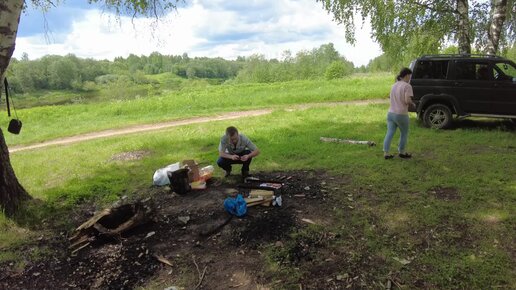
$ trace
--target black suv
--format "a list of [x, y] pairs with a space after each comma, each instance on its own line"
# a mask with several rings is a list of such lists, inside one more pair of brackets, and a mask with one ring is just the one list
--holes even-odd
[[484, 117], [508, 118], [516, 120], [516, 66], [514, 62], [502, 57], [491, 55], [425, 55], [415, 60], [410, 64], [413, 74], [410, 83], [413, 87], [415, 108], [411, 108], [411, 112], [417, 112], [419, 117], [426, 126], [434, 128], [445, 128], [450, 126], [454, 115], [459, 118], [471, 116]]

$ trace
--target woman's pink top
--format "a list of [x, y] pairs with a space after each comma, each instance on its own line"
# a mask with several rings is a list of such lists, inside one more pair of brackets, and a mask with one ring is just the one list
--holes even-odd
[[412, 88], [410, 84], [404, 81], [398, 81], [391, 87], [390, 98], [390, 105], [389, 112], [397, 114], [408, 114], [408, 107], [411, 101], [411, 97], [413, 96], [413, 92]]

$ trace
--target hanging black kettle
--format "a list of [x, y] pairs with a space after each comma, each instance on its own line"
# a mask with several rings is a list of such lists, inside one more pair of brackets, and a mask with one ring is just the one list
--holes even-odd
[[22, 124], [22, 123], [20, 120], [16, 119], [11, 119], [8, 126], [8, 131], [13, 134], [19, 134], [21, 130]]
[[[22, 124], [22, 123], [16, 116], [16, 119], [11, 119], [8, 126], [8, 131], [13, 134], [19, 134], [21, 130]], [[9, 93], [8, 86], [8, 82], [6, 76], [4, 79], [4, 86], [5, 90], [7, 107], [8, 114], [9, 118], [11, 116], [10, 111]], [[16, 115], [16, 112], [14, 106], [14, 102], [13, 104], [13, 109]]]

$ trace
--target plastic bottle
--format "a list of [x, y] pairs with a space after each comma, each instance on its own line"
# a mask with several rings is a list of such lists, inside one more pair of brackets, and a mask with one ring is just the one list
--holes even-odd
[[213, 174], [214, 170], [214, 168], [211, 164], [200, 169], [199, 172], [200, 178], [205, 181], [211, 178]]

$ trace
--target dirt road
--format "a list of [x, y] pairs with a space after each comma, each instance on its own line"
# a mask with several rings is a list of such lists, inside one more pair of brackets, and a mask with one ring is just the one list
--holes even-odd
[[[9, 150], [10, 153], [41, 148], [54, 145], [65, 145], [90, 140], [142, 132], [153, 131], [186, 125], [203, 123], [215, 121], [229, 120], [244, 117], [250, 117], [264, 115], [272, 113], [274, 109], [263, 109], [261, 110], [241, 111], [224, 113], [220, 115], [204, 117], [200, 117], [149, 124], [140, 125], [94, 132], [56, 139], [30, 145], [12, 146]], [[303, 104], [291, 106], [286, 108], [288, 110], [297, 110], [318, 107], [330, 107], [340, 105], [357, 105], [380, 104], [387, 103], [389, 99], [375, 99], [373, 100], [365, 100], [338, 102]]]

